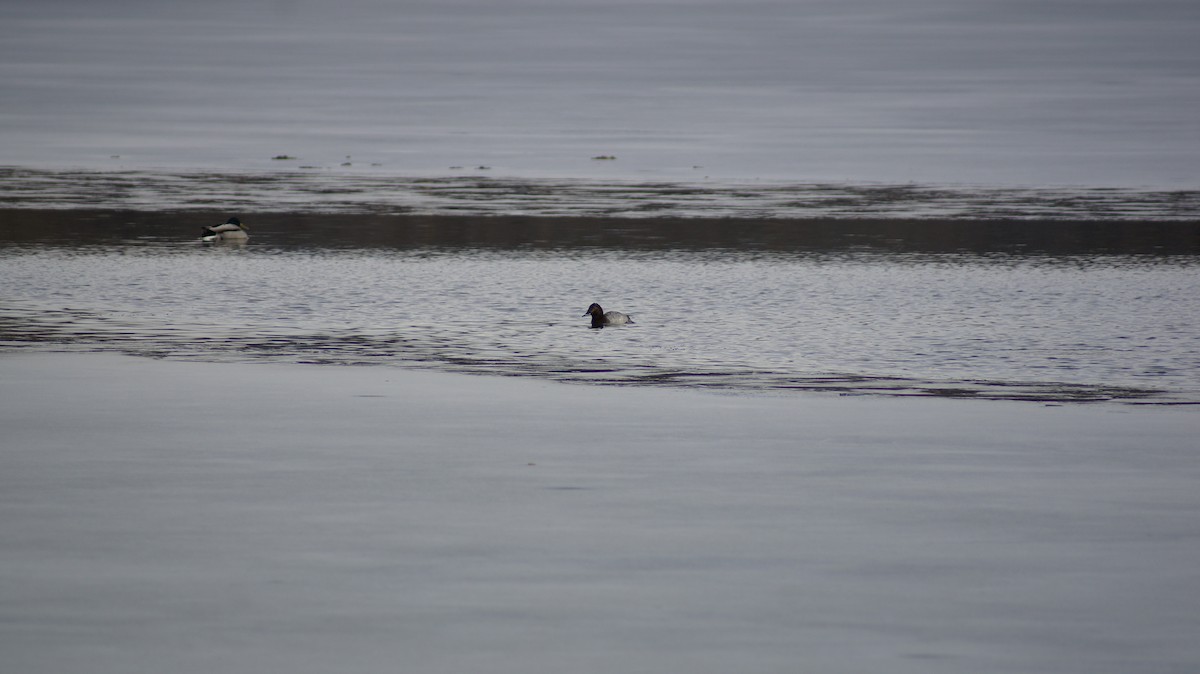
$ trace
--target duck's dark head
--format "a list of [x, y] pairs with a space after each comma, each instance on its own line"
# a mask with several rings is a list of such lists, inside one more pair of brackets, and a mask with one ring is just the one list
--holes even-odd
[[243, 227], [243, 226], [239, 218], [235, 217], [231, 217], [223, 224], [230, 224], [239, 227]]
[[590, 306], [584, 316], [591, 316], [591, 328], [603, 328], [607, 321], [603, 310], [599, 304], [593, 302]]

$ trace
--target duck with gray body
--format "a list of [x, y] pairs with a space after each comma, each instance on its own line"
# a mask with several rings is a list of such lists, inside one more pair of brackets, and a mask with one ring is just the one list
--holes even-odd
[[591, 316], [591, 328], [602, 328], [606, 326], [630, 324], [634, 323], [633, 319], [628, 315], [621, 312], [613, 311], [605, 312], [597, 302], [590, 305], [584, 316]]
[[205, 226], [202, 231], [202, 241], [243, 241], [248, 239], [248, 226], [242, 224], [240, 220], [236, 217], [231, 217], [223, 224], [212, 226]]

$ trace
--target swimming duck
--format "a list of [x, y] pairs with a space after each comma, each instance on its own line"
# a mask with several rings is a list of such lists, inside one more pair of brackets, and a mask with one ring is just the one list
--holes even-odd
[[602, 328], [608, 325], [621, 325], [635, 323], [629, 315], [615, 311], [605, 312], [597, 302], [590, 305], [584, 316], [591, 316], [591, 328]]
[[248, 226], [242, 224], [237, 217], [231, 217], [223, 224], [212, 226], [205, 226], [202, 231], [202, 241], [223, 241], [236, 240], [243, 241], [248, 239]]

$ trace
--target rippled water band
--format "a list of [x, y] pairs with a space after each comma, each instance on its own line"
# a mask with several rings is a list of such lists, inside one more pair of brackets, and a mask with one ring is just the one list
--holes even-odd
[[0, 206], [12, 208], [105, 208], [135, 210], [212, 210], [254, 212], [388, 213], [418, 215], [460, 215], [584, 217], [855, 218], [1084, 219], [1200, 220], [1200, 191], [1083, 187], [1001, 187], [954, 185], [749, 182], [655, 182], [503, 178], [484, 174], [425, 177], [392, 176], [335, 167], [312, 166], [304, 170], [240, 173], [135, 171], [51, 171], [21, 168], [0, 168]]
[[709, 371], [671, 369], [650, 363], [612, 362], [602, 358], [564, 358], [549, 354], [475, 351], [442, 334], [427, 335], [416, 329], [405, 335], [333, 334], [240, 334], [236, 331], [200, 337], [185, 329], [157, 333], [144, 326], [122, 325], [97, 316], [71, 310], [51, 311], [36, 315], [0, 305], [0, 347], [119, 352], [135, 356], [225, 362], [271, 362], [334, 365], [377, 365], [425, 368], [462, 373], [536, 377], [563, 382], [701, 389], [749, 393], [818, 392], [848, 395], [873, 395], [964, 398], [1052, 403], [1111, 401], [1130, 404], [1193, 405], [1200, 402], [1179, 392], [1151, 388], [1028, 381], [936, 380], [843, 373], [814, 373], [803, 375], [793, 372], [716, 367]]

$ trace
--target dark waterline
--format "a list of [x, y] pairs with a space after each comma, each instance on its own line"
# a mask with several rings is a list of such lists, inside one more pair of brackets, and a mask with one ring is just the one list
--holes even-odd
[[[285, 250], [303, 248], [542, 250], [707, 251], [745, 254], [757, 251], [805, 254], [877, 253], [1002, 255], [1052, 257], [1103, 255], [1192, 258], [1200, 255], [1200, 221], [863, 219], [627, 218], [284, 213], [242, 214], [253, 233], [251, 245]], [[45, 245], [57, 246], [144, 245], [187, 242], [196, 239], [202, 225], [224, 221], [229, 212], [148, 212], [140, 211], [10, 209], [0, 211], [0, 246]]]

